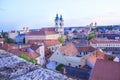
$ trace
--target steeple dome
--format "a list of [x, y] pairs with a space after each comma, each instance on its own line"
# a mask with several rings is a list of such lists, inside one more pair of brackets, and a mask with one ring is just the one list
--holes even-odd
[[58, 14], [56, 14], [55, 21], [58, 21], [59, 19]]
[[63, 21], [62, 15], [60, 15], [60, 21]]

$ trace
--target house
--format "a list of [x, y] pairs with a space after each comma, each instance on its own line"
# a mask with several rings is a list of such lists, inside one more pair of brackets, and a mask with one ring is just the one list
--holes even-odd
[[53, 52], [57, 49], [61, 47], [62, 46], [62, 42], [61, 44], [58, 40], [29, 40], [29, 44], [44, 44], [46, 50], [47, 49], [48, 49]]
[[60, 36], [64, 36], [64, 29], [63, 24], [64, 26], [64, 21], [61, 14], [60, 18], [59, 18], [57, 13], [55, 20], [55, 27], [43, 28], [38, 31], [33, 31], [26, 33], [25, 38], [27, 44], [29, 40], [58, 40], [58, 39]]
[[18, 45], [12, 44], [3, 44], [5, 45], [0, 45], [0, 49], [6, 50], [7, 51], [18, 56], [22, 55], [20, 54], [25, 54], [29, 57], [27, 58], [35, 58], [36, 59], [38, 64], [43, 65], [45, 64], [45, 58], [44, 45], [32, 45], [28, 46], [30, 45], [24, 46], [26, 45], [19, 47]]
[[40, 55], [40, 56], [36, 58], [38, 62], [38, 64], [44, 65], [45, 63], [45, 52], [44, 45], [37, 45], [33, 44], [32, 46], [31, 44], [31, 49], [33, 50]]
[[89, 41], [90, 45], [94, 47], [103, 49], [107, 47], [110, 47], [108, 48], [113, 47], [120, 47], [120, 40], [111, 40], [104, 38], [97, 38], [93, 39]]
[[0, 38], [0, 44], [3, 44], [4, 42], [4, 38]]
[[105, 38], [109, 39], [118, 40], [120, 39], [120, 35], [118, 34], [114, 34], [108, 33], [110, 34], [105, 33], [101, 33], [96, 35], [98, 39], [99, 38]]
[[80, 57], [84, 56], [96, 50], [94, 49], [96, 48], [94, 48], [90, 46], [79, 46], [78, 48], [77, 46], [78, 54], [77, 56]]
[[60, 47], [60, 49], [57, 49], [49, 59], [49, 61], [54, 61], [58, 63], [60, 63], [65, 65], [74, 66], [72, 67], [80, 66], [80, 57], [77, 57], [77, 55], [78, 53], [76, 48], [73, 43], [69, 43], [71, 44], [68, 44], [64, 46]]
[[108, 61], [112, 61], [119, 62], [119, 59], [117, 57], [105, 54], [101, 49], [94, 51], [92, 55], [91, 55], [87, 58], [86, 63], [89, 67], [94, 68], [94, 66], [96, 62], [96, 60], [100, 59]]
[[16, 36], [15, 40], [17, 44], [23, 44], [25, 41], [24, 42], [25, 38], [25, 34], [20, 34]]
[[89, 80], [120, 80], [120, 62], [109, 61], [103, 60], [98, 59], [96, 62], [94, 67], [91, 73]]
[[8, 33], [8, 37], [14, 40], [15, 40], [15, 39], [18, 34], [18, 32], [14, 30], [9, 32]]

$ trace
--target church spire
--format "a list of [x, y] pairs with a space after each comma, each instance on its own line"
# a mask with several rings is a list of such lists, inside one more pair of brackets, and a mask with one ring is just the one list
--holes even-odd
[[60, 15], [60, 21], [63, 21], [62, 15]]
[[58, 21], [59, 19], [58, 14], [56, 14], [55, 21]]

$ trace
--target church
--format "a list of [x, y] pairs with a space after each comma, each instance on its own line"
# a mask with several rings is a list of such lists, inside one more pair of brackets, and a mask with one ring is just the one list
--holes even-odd
[[26, 32], [25, 39], [26, 44], [27, 43], [32, 40], [35, 40], [33, 41], [37, 40], [36, 41], [41, 40], [58, 40], [59, 37], [64, 36], [64, 21], [62, 17], [62, 16], [61, 14], [59, 18], [58, 14], [57, 13], [54, 22], [55, 20], [55, 27], [43, 28], [37, 31], [31, 31], [27, 33]]

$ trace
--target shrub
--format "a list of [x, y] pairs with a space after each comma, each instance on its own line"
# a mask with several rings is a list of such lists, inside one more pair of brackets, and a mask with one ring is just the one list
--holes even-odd
[[28, 61], [29, 61], [29, 59], [27, 55], [28, 54], [22, 54], [18, 57], [20, 57]]
[[63, 44], [65, 41], [64, 37], [60, 37], [59, 36], [58, 41]]
[[34, 58], [28, 58], [27, 54], [22, 54], [18, 57], [20, 57], [26, 60], [27, 61], [28, 61], [36, 65], [37, 64], [37, 60]]
[[34, 58], [31, 58], [28, 60], [34, 64], [37, 64], [37, 60]]
[[96, 34], [94, 33], [90, 33], [88, 36], [88, 40], [89, 40], [96, 37]]
[[64, 64], [59, 64], [56, 68], [56, 70], [60, 71], [63, 66], [64, 68]]

